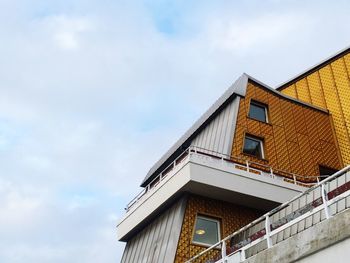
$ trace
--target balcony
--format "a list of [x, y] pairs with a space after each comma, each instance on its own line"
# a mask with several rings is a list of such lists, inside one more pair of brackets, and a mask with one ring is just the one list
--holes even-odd
[[[259, 262], [259, 253], [271, 248], [277, 247], [270, 255], [274, 252], [275, 261], [278, 256], [282, 258], [288, 256], [290, 261], [293, 261], [313, 253], [322, 248], [321, 241], [317, 240], [318, 236], [323, 235], [323, 239], [331, 243], [335, 243], [341, 240], [337, 231], [325, 231], [330, 228], [324, 222], [334, 217], [336, 221], [337, 216], [342, 214], [350, 208], [350, 165], [285, 203], [272, 210], [259, 218], [223, 239], [209, 248], [204, 250], [196, 256], [188, 260], [186, 263], [198, 262], [213, 263], [229, 262], [234, 263], [246, 262], [246, 260], [254, 256], [253, 262]], [[304, 242], [308, 247], [309, 251], [301, 249], [297, 247], [300, 251], [295, 251], [295, 242], [299, 245]], [[283, 241], [293, 238], [289, 247]], [[321, 244], [317, 247], [309, 246], [312, 242]], [[283, 254], [287, 246], [290, 250], [288, 255]], [[332, 233], [335, 236], [327, 239], [326, 234]], [[305, 230], [310, 231], [301, 238], [300, 236]], [[279, 244], [285, 248], [278, 252]], [[269, 253], [264, 253], [260, 259], [265, 258]], [[323, 229], [316, 227], [323, 222]], [[347, 231], [342, 238], [347, 238], [349, 233]], [[339, 219], [338, 225], [342, 224], [343, 219]], [[334, 225], [334, 220], [329, 224]]]
[[190, 193], [204, 196], [215, 199], [236, 203], [250, 207], [269, 210], [290, 199], [296, 195], [306, 190], [317, 183], [318, 177], [304, 177], [279, 170], [275, 170], [268, 166], [252, 162], [242, 159], [235, 158], [219, 153], [196, 147], [189, 147], [151, 182], [125, 207], [126, 213], [119, 223], [117, 227], [119, 239], [123, 241], [141, 228], [143, 224], [158, 214], [168, 204], [177, 197], [184, 193]]

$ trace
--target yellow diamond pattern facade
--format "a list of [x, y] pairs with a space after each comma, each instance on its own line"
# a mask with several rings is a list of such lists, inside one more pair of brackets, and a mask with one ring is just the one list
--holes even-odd
[[283, 93], [290, 96], [325, 109], [328, 109], [333, 119], [334, 128], [343, 161], [345, 165], [350, 164], [350, 72], [350, 50], [334, 60], [332, 60], [316, 68], [301, 78], [297, 78], [295, 81], [289, 82], [284, 86], [280, 87], [279, 90]]

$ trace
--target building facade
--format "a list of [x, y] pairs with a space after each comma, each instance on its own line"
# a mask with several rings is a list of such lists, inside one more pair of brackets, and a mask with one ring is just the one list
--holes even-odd
[[344, 163], [346, 164], [350, 164], [350, 102], [349, 98], [350, 84], [350, 48], [348, 48], [315, 66], [276, 88], [281, 92], [297, 99], [328, 110], [332, 118], [337, 139], [339, 143], [340, 152]]
[[[309, 188], [329, 175], [343, 168], [348, 159], [349, 140], [347, 126], [350, 116], [350, 98], [346, 96], [350, 90], [348, 65], [348, 52], [344, 51], [283, 85], [276, 90], [246, 74], [242, 75], [162, 157], [150, 170], [142, 183], [143, 191], [128, 204], [125, 214], [118, 224], [117, 228], [119, 240], [127, 243], [121, 262], [184, 262], [265, 213]], [[208, 257], [214, 257], [221, 249], [214, 249]], [[332, 98], [329, 90], [336, 86], [337, 92], [332, 92]]]

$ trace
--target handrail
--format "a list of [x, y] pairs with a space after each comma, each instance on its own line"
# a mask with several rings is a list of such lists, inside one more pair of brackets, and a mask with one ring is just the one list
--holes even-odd
[[[196, 146], [191, 146], [186, 149], [171, 163], [165, 168], [138, 194], [129, 202], [125, 208], [126, 211], [129, 211], [131, 207], [137, 203], [145, 194], [155, 187], [165, 178], [166, 174], [174, 168], [188, 155], [192, 153], [202, 155], [206, 155], [213, 158], [217, 158], [229, 162], [234, 163], [237, 165], [244, 165], [247, 172], [255, 171], [262, 172], [262, 169], [256, 168], [254, 167], [258, 167], [266, 169], [273, 178], [277, 175], [283, 177], [284, 181], [298, 185], [309, 187], [316, 184], [312, 182], [306, 182], [298, 179], [301, 179], [315, 181], [319, 182], [319, 176], [304, 176], [292, 173], [278, 169], [275, 169], [268, 165], [256, 162], [243, 158], [229, 155], [221, 153], [216, 151], [210, 150]], [[292, 182], [288, 181], [291, 180]]]
[[[330, 205], [349, 195], [350, 193], [343, 194], [350, 190], [350, 181], [340, 186], [334, 190], [335, 192], [334, 197], [333, 195], [334, 200], [328, 200], [328, 195], [332, 192], [326, 193], [325, 187], [329, 182], [344, 174], [350, 170], [350, 165], [349, 165], [308, 189], [302, 193], [296, 196], [290, 200], [271, 210], [240, 229], [229, 235], [223, 239], [189, 259], [186, 263], [190, 263], [202, 256], [211, 250], [215, 249], [220, 246], [226, 245], [226, 241], [227, 241], [238, 235], [251, 227], [256, 225], [261, 222], [265, 221], [265, 226], [263, 231], [260, 231], [263, 236], [250, 242], [255, 244], [265, 239], [267, 240], [267, 246], [268, 248], [272, 246], [271, 240], [272, 232], [276, 232], [276, 228], [280, 227], [284, 229], [287, 227], [283, 224], [273, 229], [272, 228], [269, 221], [270, 217], [285, 208], [291, 204], [295, 201], [315, 190], [321, 186], [321, 193], [322, 205], [321, 207], [318, 200], [314, 200], [317, 206], [317, 208], [310, 212], [310, 211], [300, 216], [300, 218], [295, 218], [286, 226], [289, 226], [315, 213], [324, 209], [327, 220], [330, 217], [329, 210]], [[226, 250], [225, 253], [222, 253], [222, 258], [226, 258]], [[240, 258], [245, 259], [244, 255]], [[252, 247], [247, 244], [248, 248]]]

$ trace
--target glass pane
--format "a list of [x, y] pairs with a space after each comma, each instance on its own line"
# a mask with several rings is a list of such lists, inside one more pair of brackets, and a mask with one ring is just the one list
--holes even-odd
[[218, 222], [214, 220], [206, 219], [201, 217], [197, 217], [196, 223], [193, 240], [195, 242], [203, 243], [205, 244], [212, 245], [218, 242], [219, 241], [218, 230]]
[[256, 156], [259, 158], [262, 158], [261, 143], [259, 140], [251, 139], [253, 138], [246, 137], [245, 139], [243, 152], [249, 154]]
[[250, 104], [249, 117], [250, 117], [257, 120], [264, 122], [266, 122], [266, 111], [264, 106], [257, 105], [253, 103]]

